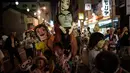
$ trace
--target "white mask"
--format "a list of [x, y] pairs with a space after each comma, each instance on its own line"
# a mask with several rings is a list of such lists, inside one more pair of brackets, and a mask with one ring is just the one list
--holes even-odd
[[63, 11], [58, 15], [58, 19], [62, 27], [71, 27], [72, 21], [72, 14], [68, 11]]

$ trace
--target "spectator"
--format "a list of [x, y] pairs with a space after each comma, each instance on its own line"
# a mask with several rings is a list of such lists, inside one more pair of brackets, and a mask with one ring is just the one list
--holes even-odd
[[43, 56], [39, 56], [35, 59], [35, 63], [33, 63], [37, 66], [36, 67], [31, 73], [50, 73], [49, 70], [48, 63], [47, 59]]
[[120, 49], [121, 47], [120, 52], [122, 52], [121, 55], [122, 56], [125, 52], [127, 50], [130, 56], [130, 48], [129, 50], [130, 43], [130, 39], [129, 41], [130, 35], [128, 31], [128, 28], [126, 27], [124, 27], [122, 33], [120, 35]]
[[119, 40], [117, 35], [115, 33], [114, 35], [115, 29], [114, 28], [110, 28], [110, 34], [105, 38], [109, 38], [107, 39], [109, 42], [109, 50], [115, 53], [116, 53], [116, 48], [118, 41]]
[[93, 69], [94, 65], [94, 60], [98, 53], [100, 53], [102, 50], [101, 49], [103, 46], [105, 42], [104, 39], [105, 38], [104, 35], [98, 32], [94, 33], [90, 36], [88, 47], [88, 48], [90, 51], [89, 50], [88, 60], [89, 66], [91, 71]]
[[102, 52], [101, 52], [96, 56], [95, 61], [95, 66], [96, 68], [90, 73], [129, 73], [127, 71], [120, 67], [120, 61], [116, 54], [108, 51], [104, 51]]
[[7, 39], [5, 43], [5, 46], [8, 51], [10, 56], [10, 60], [12, 65], [12, 69], [16, 68], [15, 67], [14, 60], [14, 56], [18, 58], [19, 63], [22, 63], [22, 60], [21, 59], [18, 51], [19, 43], [18, 39], [16, 37], [16, 32], [12, 32], [11, 34]]
[[33, 58], [33, 39], [30, 34], [30, 32], [26, 32], [25, 44], [25, 48], [27, 57], [28, 59], [29, 56]]
[[88, 33], [89, 38], [91, 34], [90, 30], [90, 27], [87, 27]]
[[105, 33], [105, 38], [107, 38], [109, 36], [110, 32], [110, 30], [108, 28], [106, 35]]

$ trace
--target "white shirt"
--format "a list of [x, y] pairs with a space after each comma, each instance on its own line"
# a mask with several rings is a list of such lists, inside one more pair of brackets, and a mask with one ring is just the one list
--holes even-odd
[[9, 36], [3, 35], [2, 38], [5, 42], [6, 40], [8, 37]]
[[88, 62], [91, 70], [93, 68], [94, 64], [95, 57], [102, 51], [98, 50], [92, 49], [94, 50], [89, 51]]

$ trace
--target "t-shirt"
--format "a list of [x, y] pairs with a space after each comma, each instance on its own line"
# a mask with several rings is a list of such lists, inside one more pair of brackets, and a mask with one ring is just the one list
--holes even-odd
[[129, 38], [129, 34], [130, 36], [129, 32], [127, 35], [125, 32], [123, 36], [120, 40], [120, 45], [123, 46], [129, 46], [130, 45], [130, 41], [128, 40]]
[[5, 42], [6, 40], [8, 37], [9, 36], [3, 35], [2, 38]]

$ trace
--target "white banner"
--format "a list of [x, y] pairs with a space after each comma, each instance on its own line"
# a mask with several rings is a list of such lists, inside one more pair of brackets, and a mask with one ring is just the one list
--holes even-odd
[[126, 0], [126, 15], [130, 15], [130, 0]]
[[103, 8], [102, 6], [102, 12], [103, 16], [110, 16], [110, 4], [109, 0], [102, 0], [102, 4]]
[[90, 3], [86, 3], [85, 6], [85, 10], [91, 10], [91, 4]]

